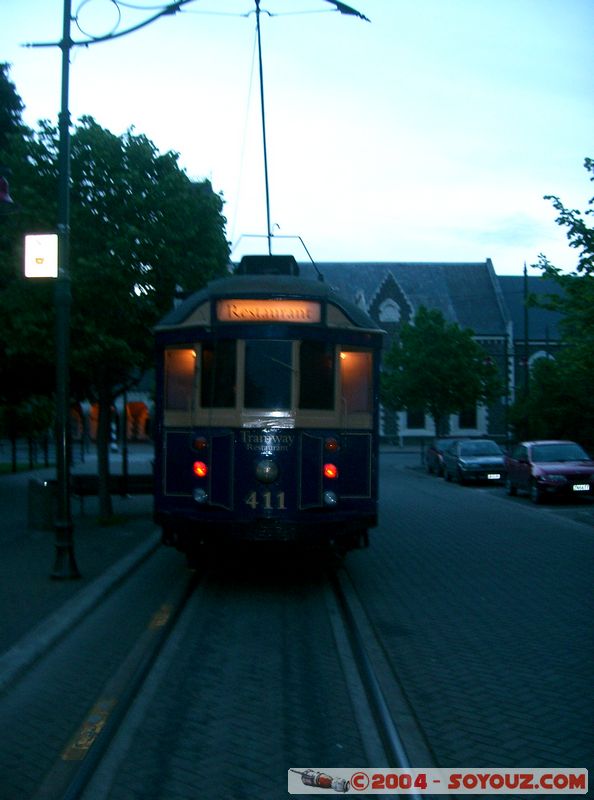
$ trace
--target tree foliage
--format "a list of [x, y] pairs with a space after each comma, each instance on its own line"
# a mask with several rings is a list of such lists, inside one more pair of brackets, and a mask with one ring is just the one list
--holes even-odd
[[[192, 291], [204, 285], [210, 278], [225, 273], [228, 257], [221, 198], [213, 192], [209, 182], [193, 182], [179, 166], [177, 153], [160, 154], [148, 138], [131, 130], [117, 137], [89, 117], [84, 117], [72, 134], [71, 159], [71, 226], [70, 274], [72, 290], [72, 384], [77, 394], [95, 400], [100, 384], [113, 396], [151, 363], [153, 350], [151, 328], [171, 306], [177, 290]], [[53, 287], [48, 283], [22, 280], [24, 234], [55, 230], [57, 186], [58, 131], [45, 121], [35, 133], [21, 124], [19, 114], [22, 105], [16, 95], [8, 105], [16, 110], [7, 123], [0, 117], [0, 140], [5, 142], [0, 159], [12, 171], [12, 193], [18, 197], [19, 213], [4, 218], [0, 243], [0, 287], [3, 291], [0, 313], [0, 370], [38, 367], [38, 378], [53, 361]], [[0, 78], [0, 96], [11, 88], [5, 67]], [[5, 380], [4, 387], [18, 382]]]
[[37, 135], [24, 124], [22, 118], [23, 104], [9, 78], [8, 64], [0, 64], [0, 95], [2, 102], [0, 113], [0, 170], [10, 178], [11, 193], [15, 202], [15, 207], [5, 209], [0, 219], [0, 404], [15, 406], [24, 402], [30, 394], [50, 394], [53, 387], [53, 370], [52, 361], [53, 323], [52, 290], [49, 284], [37, 283], [26, 286], [21, 277], [23, 268], [24, 237], [26, 233], [51, 231], [56, 215], [56, 202], [57, 190], [55, 166], [44, 144], [42, 135]]
[[72, 236], [71, 269], [73, 300], [73, 370], [88, 393], [96, 391], [99, 384], [116, 388], [146, 368], [153, 356], [151, 328], [170, 307], [178, 286], [184, 291], [194, 291], [226, 268], [228, 251], [223, 233], [222, 200], [212, 192], [209, 182], [194, 184], [179, 167], [175, 153], [159, 154], [151, 141], [131, 130], [117, 137], [87, 116], [72, 136]]
[[[224, 231], [223, 202], [207, 181], [194, 182], [178, 164], [178, 153], [160, 153], [147, 137], [130, 129], [122, 135], [114, 135], [90, 117], [82, 118], [71, 134], [71, 212], [69, 274], [72, 298], [71, 321], [71, 386], [73, 397], [99, 402], [105, 418], [115, 397], [152, 364], [153, 350], [152, 327], [171, 306], [177, 292], [192, 292], [227, 270], [229, 250]], [[0, 113], [0, 164], [11, 173], [11, 194], [18, 204], [18, 211], [0, 219], [0, 404], [22, 403], [30, 393], [47, 395], [53, 391], [54, 333], [54, 302], [52, 281], [25, 281], [22, 276], [24, 234], [56, 231], [58, 184], [58, 129], [46, 121], [34, 132], [22, 123], [23, 104], [9, 78], [7, 65], [0, 65], [0, 99], [7, 102]]]
[[6, 150], [11, 136], [17, 131], [23, 128], [22, 114], [24, 106], [14, 84], [10, 79], [9, 74], [9, 65], [5, 63], [0, 63], [0, 151]]
[[[574, 272], [564, 273], [541, 254], [536, 266], [559, 287], [559, 292], [542, 302], [546, 307], [561, 313], [561, 349], [555, 363], [536, 364], [532, 371], [528, 396], [519, 399], [513, 407], [512, 420], [519, 438], [551, 436], [576, 439], [589, 445], [594, 444], [594, 228], [588, 225], [589, 217], [594, 214], [594, 197], [588, 201], [589, 207], [583, 212], [566, 208], [557, 196], [546, 196], [558, 212], [557, 223], [566, 228], [570, 246], [578, 250], [578, 261]], [[590, 181], [594, 181], [594, 159], [586, 158], [585, 167], [590, 174]]]
[[422, 410], [432, 416], [437, 434], [445, 432], [448, 416], [479, 402], [490, 402], [501, 392], [501, 383], [497, 369], [481, 346], [475, 341], [471, 330], [461, 328], [455, 323], [448, 323], [440, 311], [420, 307], [412, 324], [405, 324], [401, 331], [399, 340], [394, 343], [385, 357], [382, 378], [382, 399], [385, 405], [393, 410], [412, 409]]

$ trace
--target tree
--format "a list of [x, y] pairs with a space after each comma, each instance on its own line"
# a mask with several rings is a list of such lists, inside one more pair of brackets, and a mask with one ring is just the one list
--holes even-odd
[[[172, 304], [177, 287], [192, 292], [226, 269], [228, 258], [221, 198], [214, 194], [209, 183], [194, 183], [178, 166], [176, 153], [159, 154], [151, 141], [131, 130], [119, 137], [102, 128], [91, 117], [85, 117], [72, 137], [72, 234], [71, 269], [73, 300], [72, 317], [72, 382], [78, 393], [97, 400], [99, 407], [98, 451], [100, 475], [107, 471], [111, 409], [114, 399], [151, 365], [154, 351], [151, 329]], [[101, 500], [103, 514], [111, 513], [107, 491]]]
[[[0, 226], [0, 403], [8, 433], [15, 436], [31, 432], [30, 423], [24, 424], [27, 414], [22, 410], [30, 407], [30, 395], [40, 395], [36, 408], [52, 395], [54, 380], [54, 369], [46, 342], [53, 341], [52, 328], [53, 318], [51, 286], [42, 283], [26, 286], [21, 278], [25, 232], [46, 232], [52, 230], [51, 221], [55, 216], [55, 199], [56, 195], [55, 170], [42, 139], [26, 126], [22, 119], [23, 103], [10, 79], [8, 64], [0, 64], [0, 170], [10, 177], [15, 206], [2, 215]], [[45, 425], [52, 424], [44, 414]]]
[[16, 132], [21, 131], [24, 127], [22, 119], [22, 113], [24, 109], [24, 105], [16, 90], [16, 88], [9, 76], [9, 65], [6, 63], [0, 63], [0, 152], [4, 151], [8, 148], [10, 137]]
[[[571, 247], [579, 251], [576, 269], [570, 273], [564, 273], [541, 254], [536, 265], [546, 277], [556, 283], [560, 291], [541, 302], [546, 307], [561, 313], [561, 348], [554, 364], [541, 365], [539, 361], [531, 372], [529, 396], [516, 401], [512, 411], [512, 420], [520, 437], [536, 436], [543, 437], [561, 436], [579, 440], [590, 445], [594, 444], [594, 228], [588, 225], [588, 217], [594, 214], [594, 197], [588, 201], [589, 208], [583, 212], [566, 208], [557, 196], [547, 196], [559, 214], [555, 222], [567, 229], [567, 236]], [[590, 175], [590, 180], [594, 182], [594, 159], [586, 158], [584, 164]]]
[[[563, 314], [562, 327], [563, 343], [577, 349], [580, 359], [586, 356], [588, 368], [592, 365], [591, 359], [594, 352], [594, 228], [588, 226], [586, 217], [594, 215], [594, 197], [587, 201], [591, 207], [582, 212], [576, 209], [567, 209], [557, 196], [546, 196], [553, 204], [559, 215], [556, 220], [558, 224], [567, 228], [567, 237], [571, 247], [579, 251], [577, 268], [571, 273], [562, 273], [560, 269], [552, 265], [544, 254], [539, 255], [537, 266], [545, 276], [553, 280], [561, 289], [561, 293], [548, 297], [547, 306]], [[586, 158], [584, 163], [585, 167], [591, 174], [590, 181], [594, 181], [594, 159]]]
[[[195, 182], [179, 166], [177, 153], [160, 154], [152, 142], [131, 129], [119, 137], [104, 129], [90, 117], [83, 118], [71, 136], [71, 234], [70, 273], [72, 292], [71, 337], [71, 386], [73, 397], [97, 401], [100, 407], [99, 452], [101, 515], [110, 516], [111, 504], [108, 492], [108, 445], [111, 409], [115, 398], [152, 364], [153, 348], [152, 327], [171, 306], [177, 291], [194, 291], [227, 269], [229, 248], [224, 233], [223, 202], [207, 181]], [[56, 217], [58, 131], [45, 121], [35, 133], [20, 125], [18, 115], [22, 105], [15, 101], [16, 121], [7, 135], [8, 148], [0, 152], [0, 160], [11, 167], [21, 209], [3, 228], [0, 240], [0, 289], [4, 289], [0, 309], [0, 375], [3, 385], [22, 393], [23, 383], [17, 378], [25, 374], [44, 386], [46, 373], [53, 376], [54, 306], [51, 285], [22, 280], [22, 243], [25, 232], [52, 232]], [[11, 87], [4, 69], [0, 75], [0, 94]]]
[[527, 440], [549, 438], [573, 438], [570, 432], [573, 419], [566, 416], [563, 411], [570, 401], [570, 387], [565, 381], [559, 361], [551, 358], [540, 358], [532, 366], [529, 384], [529, 390], [517, 398], [510, 410], [509, 420], [517, 439]]
[[440, 311], [419, 307], [412, 324], [407, 323], [402, 328], [399, 340], [394, 343], [385, 357], [382, 378], [382, 401], [389, 409], [400, 410], [406, 408], [421, 409], [433, 418], [437, 434], [445, 434], [448, 416], [476, 403], [493, 401], [501, 392], [501, 383], [497, 369], [484, 350], [473, 338], [473, 332], [454, 323], [448, 323]]
[[[559, 197], [552, 195], [547, 195], [544, 199], [551, 200], [554, 208], [560, 213], [555, 222], [567, 228], [567, 236], [571, 247], [579, 250], [578, 263], [574, 275], [594, 276], [594, 228], [588, 226], [585, 217], [594, 215], [594, 197], [587, 202], [591, 207], [582, 212], [576, 209], [566, 209]], [[539, 257], [539, 265], [542, 269], [549, 270], [551, 276], [563, 277], [558, 269], [551, 266], [547, 258], [542, 253]], [[594, 182], [594, 159], [585, 157], [584, 166], [590, 174], [589, 180]]]

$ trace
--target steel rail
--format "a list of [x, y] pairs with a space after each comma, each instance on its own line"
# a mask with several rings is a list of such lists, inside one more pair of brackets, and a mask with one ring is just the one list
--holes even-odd
[[57, 760], [34, 795], [33, 800], [78, 800], [97, 769], [109, 745], [117, 733], [136, 696], [147, 678], [155, 661], [173, 632], [180, 616], [194, 590], [199, 579], [196, 575], [190, 573], [187, 580], [172, 590], [152, 615], [147, 625], [125, 659], [108, 680]]
[[[391, 712], [379, 679], [371, 658], [350, 600], [344, 590], [335, 572], [329, 574], [329, 580], [332, 591], [343, 617], [343, 622], [350, 645], [353, 659], [358, 670], [362, 686], [366, 694], [372, 717], [375, 721], [377, 734], [383, 746], [389, 766], [405, 770], [414, 769], [401, 734]], [[406, 796], [421, 800], [421, 794], [411, 793]]]
[[344, 617], [354, 655], [358, 665], [370, 702], [374, 715], [378, 722], [379, 732], [386, 749], [388, 757], [401, 768], [405, 769], [412, 768], [403, 742], [394, 722], [364, 643], [360, 630], [345, 594], [336, 576], [331, 576], [332, 588], [337, 598]]

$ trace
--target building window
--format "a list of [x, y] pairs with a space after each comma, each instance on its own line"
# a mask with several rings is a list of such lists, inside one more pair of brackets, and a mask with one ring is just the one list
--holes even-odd
[[382, 322], [387, 322], [396, 323], [400, 321], [400, 310], [396, 302], [392, 299], [386, 299], [381, 305], [379, 311], [379, 320]]
[[477, 426], [477, 411], [476, 406], [473, 406], [462, 410], [459, 414], [459, 425], [458, 425], [460, 429], [475, 429]]
[[425, 429], [425, 413], [423, 409], [408, 409], [406, 413], [406, 423], [408, 429]]

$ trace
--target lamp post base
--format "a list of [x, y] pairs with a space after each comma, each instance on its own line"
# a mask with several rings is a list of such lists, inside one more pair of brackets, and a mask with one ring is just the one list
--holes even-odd
[[55, 533], [56, 537], [55, 546], [56, 549], [54, 567], [50, 577], [54, 580], [72, 580], [82, 578], [78, 569], [75, 558], [72, 533], [73, 529], [71, 525], [57, 523], [55, 527]]

